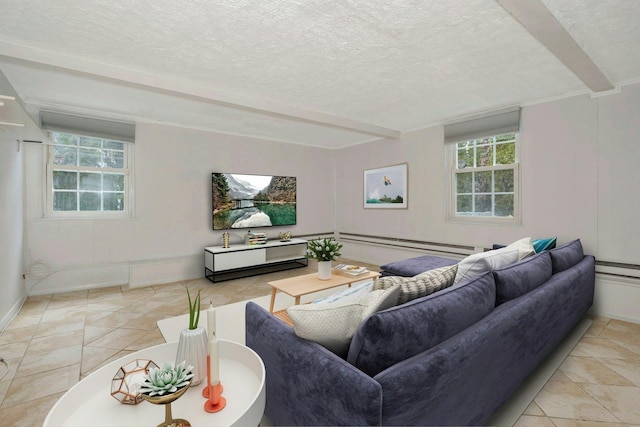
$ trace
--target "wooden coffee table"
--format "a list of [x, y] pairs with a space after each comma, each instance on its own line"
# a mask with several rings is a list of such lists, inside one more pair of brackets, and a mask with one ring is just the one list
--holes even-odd
[[371, 271], [357, 276], [345, 276], [333, 273], [329, 280], [319, 280], [317, 273], [310, 274], [269, 282], [268, 283], [272, 288], [270, 307], [270, 312], [273, 312], [274, 305], [277, 291], [283, 292], [295, 298], [295, 304], [299, 305], [301, 296], [320, 291], [344, 285], [350, 286], [354, 283], [369, 279], [374, 279], [380, 276], [380, 272], [374, 272]]

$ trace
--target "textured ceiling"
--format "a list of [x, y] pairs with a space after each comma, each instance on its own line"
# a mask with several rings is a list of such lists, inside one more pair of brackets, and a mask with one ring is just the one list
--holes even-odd
[[[42, 106], [88, 114], [173, 124], [330, 148], [344, 147], [382, 137], [389, 137], [478, 112], [590, 91], [586, 84], [524, 26], [496, 0], [329, 0], [325, 1], [219, 0], [182, 1], [178, 0], [64, 0], [0, 0], [0, 67], [33, 112]], [[545, 6], [613, 86], [640, 80], [640, 0], [535, 0]]]

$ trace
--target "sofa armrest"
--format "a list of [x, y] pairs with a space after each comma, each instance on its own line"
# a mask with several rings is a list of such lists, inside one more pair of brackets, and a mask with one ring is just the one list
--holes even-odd
[[249, 302], [246, 307], [246, 344], [262, 358], [266, 371], [266, 403], [265, 414], [274, 425], [381, 425], [382, 391], [380, 384], [339, 357], [316, 343], [297, 337], [292, 328], [256, 304]]

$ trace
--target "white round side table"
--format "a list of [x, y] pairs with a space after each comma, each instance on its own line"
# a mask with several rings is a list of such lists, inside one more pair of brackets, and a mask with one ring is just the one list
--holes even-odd
[[[45, 419], [43, 427], [151, 426], [156, 426], [164, 420], [164, 407], [144, 401], [136, 405], [129, 405], [118, 402], [110, 393], [112, 379], [120, 367], [135, 359], [146, 359], [154, 361], [159, 366], [166, 361], [174, 362], [178, 344], [176, 341], [147, 348], [123, 357], [100, 368], [79, 382], [66, 392], [54, 405]], [[220, 362], [220, 380], [224, 388], [223, 395], [227, 402], [226, 407], [217, 413], [209, 413], [204, 410], [205, 399], [201, 394], [206, 381], [197, 386], [190, 387], [183, 396], [172, 403], [172, 410], [174, 417], [187, 419], [193, 426], [258, 426], [263, 416], [265, 404], [265, 370], [263, 362], [253, 350], [235, 342], [219, 340]]]

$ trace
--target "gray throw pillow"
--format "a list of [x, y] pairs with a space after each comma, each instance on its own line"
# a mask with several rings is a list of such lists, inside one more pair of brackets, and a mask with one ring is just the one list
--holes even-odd
[[458, 265], [454, 264], [455, 265], [438, 268], [421, 273], [413, 277], [389, 276], [382, 277], [377, 279], [373, 286], [373, 290], [386, 289], [396, 285], [400, 285], [400, 293], [398, 299], [398, 304], [402, 304], [417, 298], [426, 296], [451, 286], [456, 276]]

